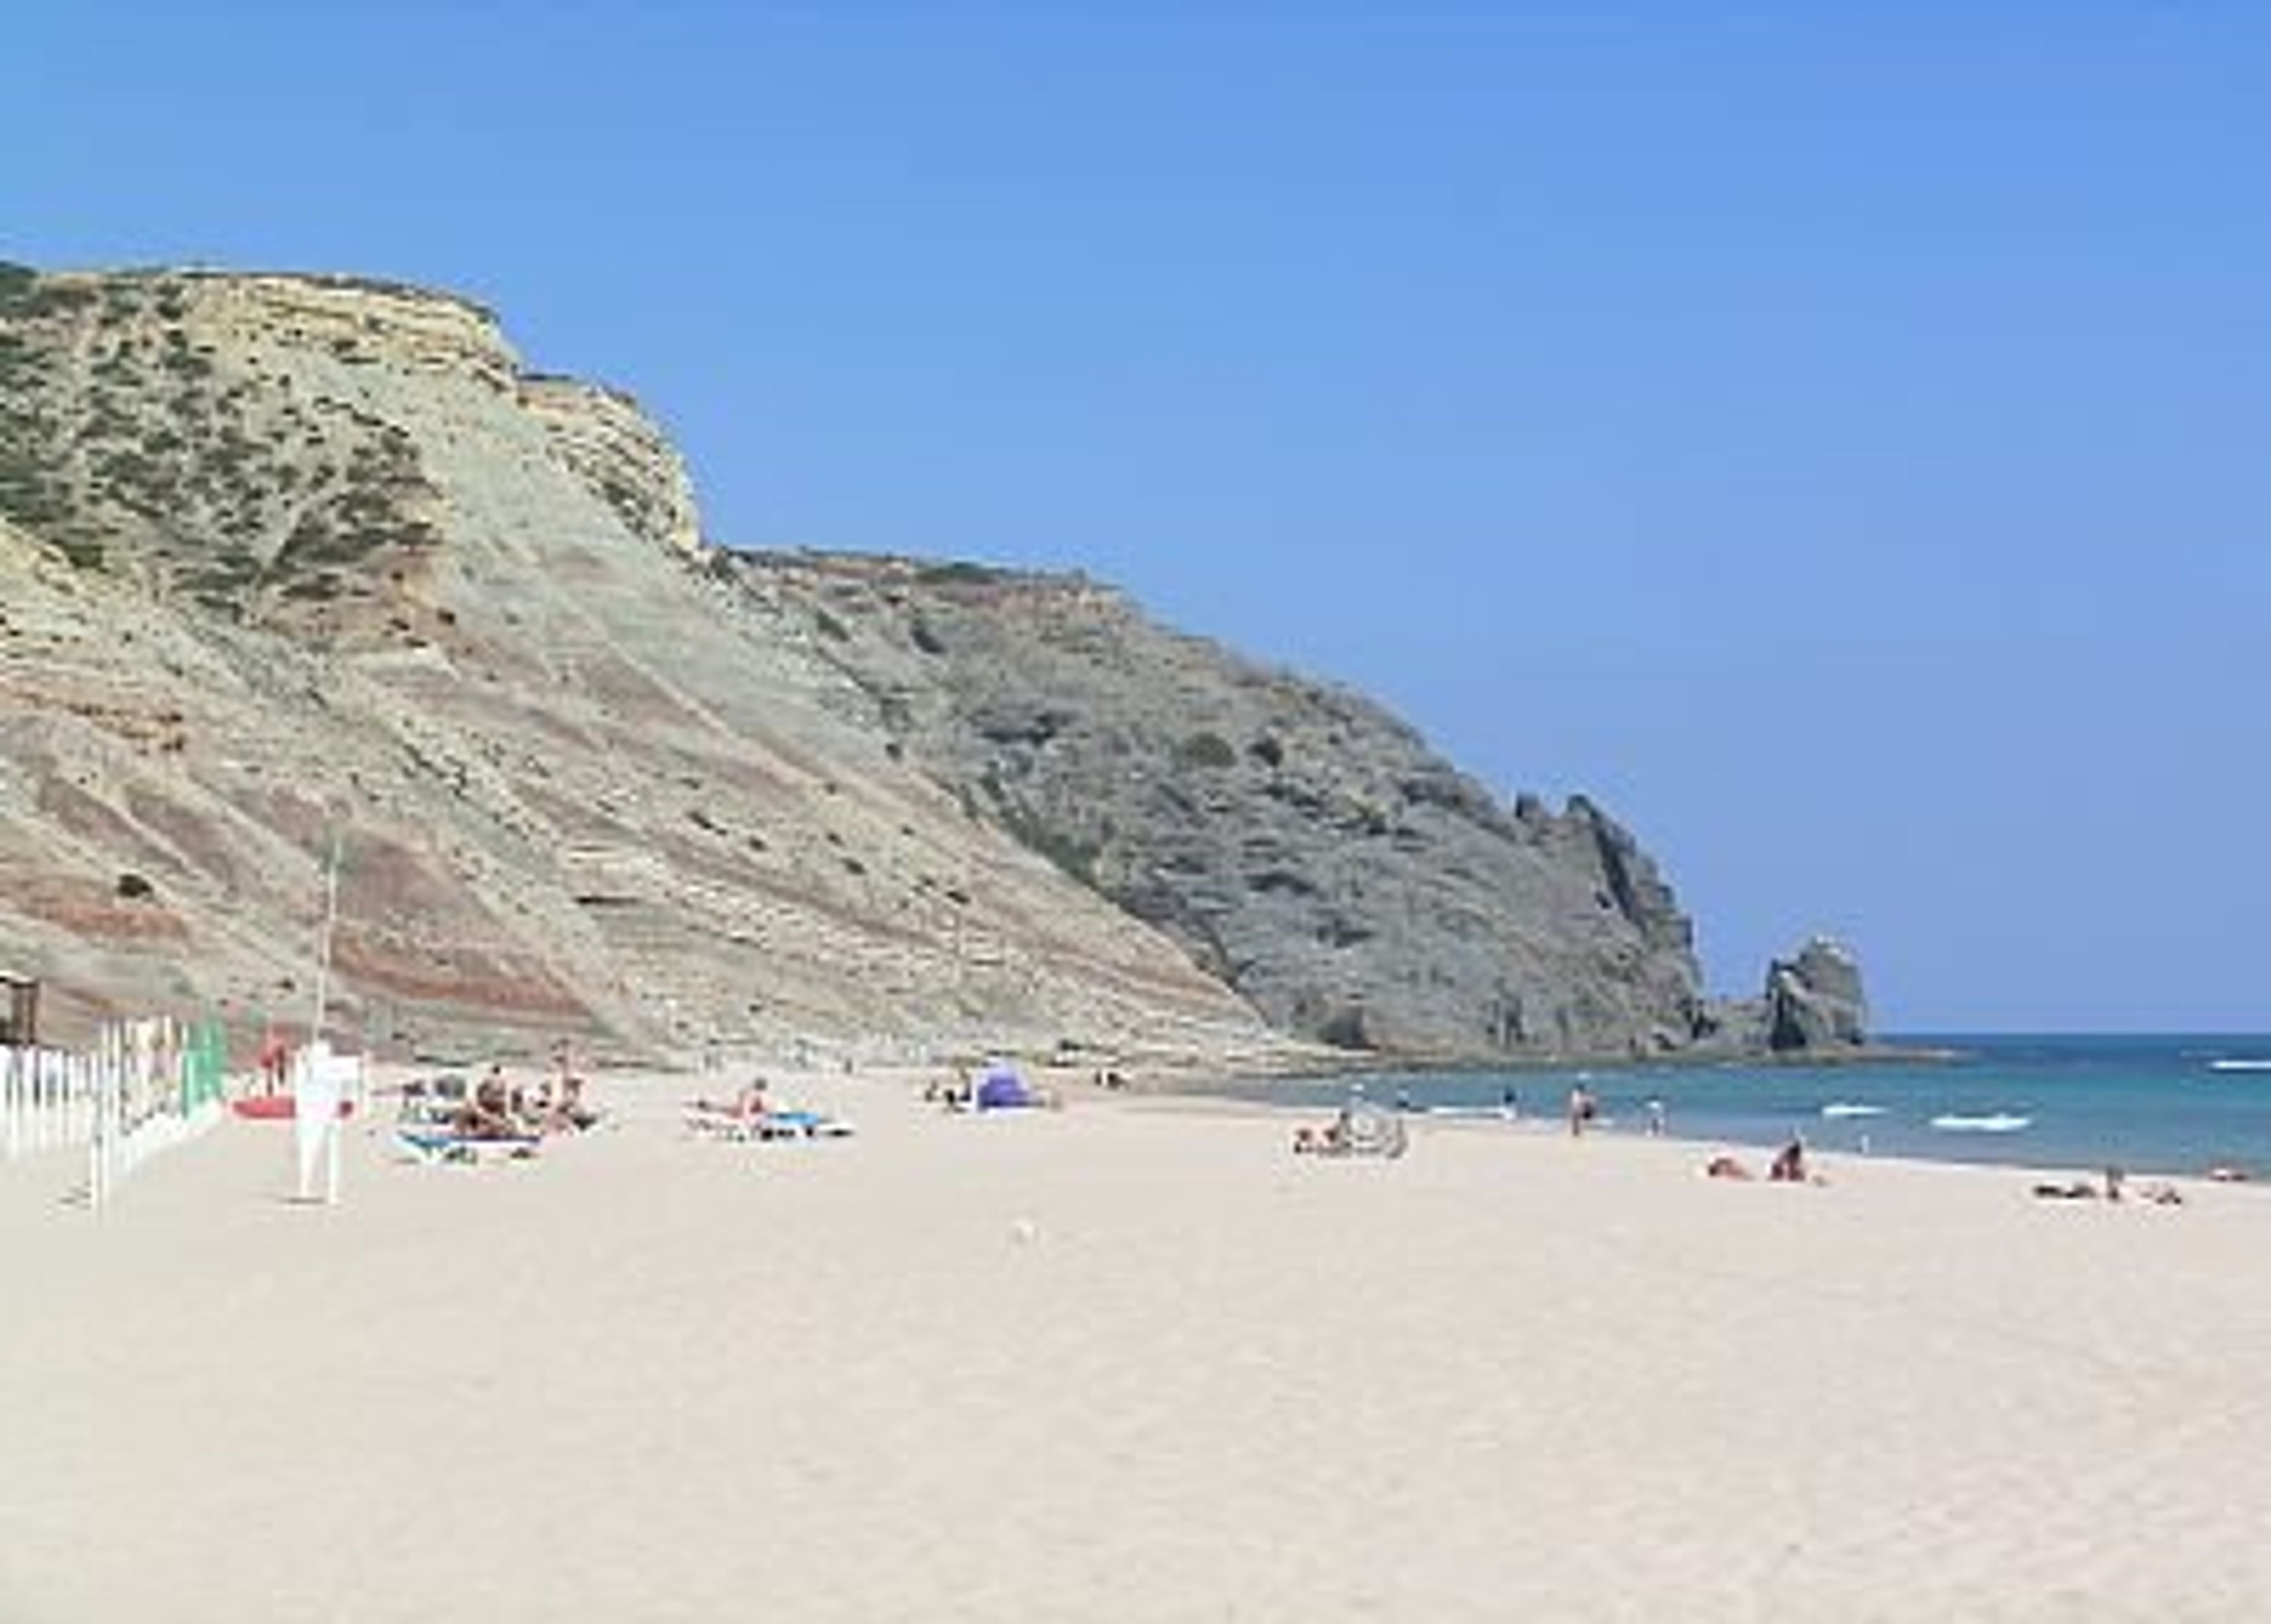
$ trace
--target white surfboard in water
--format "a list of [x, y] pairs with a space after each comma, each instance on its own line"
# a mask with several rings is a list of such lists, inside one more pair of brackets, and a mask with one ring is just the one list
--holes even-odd
[[2271, 1072], [2271, 1059], [2245, 1058], [2221, 1058], [2209, 1061], [2209, 1069], [2220, 1072]]

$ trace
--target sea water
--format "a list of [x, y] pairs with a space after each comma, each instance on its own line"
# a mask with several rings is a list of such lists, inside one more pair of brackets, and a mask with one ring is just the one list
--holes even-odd
[[[1510, 1093], [1522, 1115], [1560, 1121], [1569, 1091], [1581, 1083], [1597, 1098], [1608, 1132], [1645, 1131], [1650, 1100], [1661, 1101], [1668, 1131], [1679, 1138], [1755, 1146], [1777, 1145], [1797, 1132], [1817, 1149], [1927, 1159], [2081, 1169], [2117, 1166], [2139, 1172], [2196, 1173], [2229, 1166], [2271, 1178], [2271, 1036], [2045, 1036], [1908, 1035], [1886, 1041], [1947, 1057], [1819, 1065], [1791, 1063], [1648, 1064], [1375, 1073], [1360, 1079], [1365, 1094], [1381, 1104], [1449, 1115], [1497, 1116]], [[1240, 1097], [1314, 1108], [1339, 1103], [1353, 1085], [1345, 1078], [1231, 1088]]]

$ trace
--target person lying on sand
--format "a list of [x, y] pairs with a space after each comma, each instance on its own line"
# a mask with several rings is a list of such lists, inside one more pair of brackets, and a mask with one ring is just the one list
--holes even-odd
[[1723, 1152], [1713, 1157], [1704, 1165], [1704, 1173], [1708, 1178], [1738, 1181], [1751, 1181], [1754, 1176], [1748, 1168], [1734, 1156]]
[[1302, 1127], [1296, 1130], [1292, 1149], [1298, 1154], [1336, 1155], [1347, 1153], [1351, 1148], [1353, 1142], [1351, 1108], [1344, 1105], [1336, 1114], [1335, 1117], [1322, 1128]]
[[[2122, 1203], [2126, 1188], [2126, 1176], [2119, 1168], [2107, 1168], [2103, 1187], [2082, 1176], [2063, 1182], [2044, 1181], [2033, 1186], [2031, 1192], [2037, 1199], [2088, 1200], [2103, 1199], [2111, 1203]], [[2158, 1205], [2182, 1205], [2185, 1200], [2182, 1192], [2172, 1184], [2162, 1181], [2137, 1187], [2133, 1198]]]
[[[2176, 1205], [2183, 1203], [2184, 1196], [2174, 1186], [2163, 1181], [2135, 1187], [2133, 1199], [2158, 1205]], [[2129, 1188], [2125, 1171], [2118, 1166], [2108, 1166], [2103, 1174], [2105, 1198], [2110, 1202], [2120, 1202], [2129, 1194]]]
[[689, 1102], [689, 1109], [729, 1119], [738, 1123], [755, 1124], [763, 1122], [771, 1112], [767, 1080], [761, 1075], [753, 1077], [729, 1102], [719, 1102], [703, 1098]]

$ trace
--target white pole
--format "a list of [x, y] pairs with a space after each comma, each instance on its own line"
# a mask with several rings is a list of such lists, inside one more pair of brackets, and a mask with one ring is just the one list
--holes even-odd
[[331, 844], [327, 869], [325, 916], [320, 942], [313, 1025], [309, 1037], [311, 1043], [320, 1040], [324, 1030], [333, 930], [336, 923], [341, 842], [337, 828], [331, 831]]

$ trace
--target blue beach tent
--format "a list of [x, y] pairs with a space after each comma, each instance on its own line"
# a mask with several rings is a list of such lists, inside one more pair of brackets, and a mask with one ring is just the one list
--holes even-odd
[[998, 1062], [989, 1067], [976, 1090], [975, 1105], [981, 1110], [1027, 1107], [1035, 1104], [1034, 1098], [1015, 1069], [1005, 1063]]

